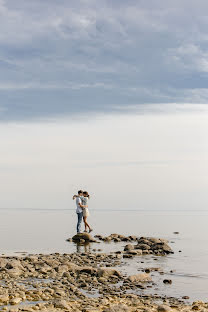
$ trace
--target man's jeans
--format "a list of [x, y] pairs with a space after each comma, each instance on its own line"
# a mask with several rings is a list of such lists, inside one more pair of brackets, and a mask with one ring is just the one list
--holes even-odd
[[77, 213], [78, 218], [77, 227], [77, 233], [80, 233], [81, 231], [81, 224], [83, 216], [83, 212], [79, 213]]

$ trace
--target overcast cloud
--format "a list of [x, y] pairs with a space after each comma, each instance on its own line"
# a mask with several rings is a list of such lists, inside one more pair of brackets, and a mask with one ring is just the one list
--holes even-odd
[[208, 71], [208, 21], [207, 17], [208, 5], [207, 0], [156, 0], [122, 0], [118, 1], [108, 0], [97, 1], [93, 0], [43, 0], [0, 0], [0, 104], [0, 120], [13, 120], [29, 118], [43, 118], [83, 112], [110, 112], [140, 104], [159, 103], [207, 103], [208, 97], [207, 79]]

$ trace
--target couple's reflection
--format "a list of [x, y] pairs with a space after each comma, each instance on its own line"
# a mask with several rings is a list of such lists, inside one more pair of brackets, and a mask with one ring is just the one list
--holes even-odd
[[77, 253], [81, 253], [83, 252], [87, 253], [85, 252], [90, 252], [91, 250], [91, 244], [89, 242], [85, 243], [87, 242], [83, 243], [77, 243], [79, 242], [75, 243], [76, 245]]

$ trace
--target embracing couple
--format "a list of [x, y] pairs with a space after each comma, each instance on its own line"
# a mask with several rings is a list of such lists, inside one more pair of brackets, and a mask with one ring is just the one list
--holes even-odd
[[73, 201], [76, 197], [76, 212], [78, 217], [77, 228], [77, 233], [81, 233], [81, 225], [82, 219], [83, 219], [85, 227], [85, 231], [83, 232], [87, 232], [87, 228], [89, 229], [89, 233], [92, 232], [92, 228], [90, 226], [87, 222], [87, 218], [89, 215], [88, 204], [88, 200], [90, 197], [87, 191], [78, 190], [78, 195], [74, 195], [73, 197]]

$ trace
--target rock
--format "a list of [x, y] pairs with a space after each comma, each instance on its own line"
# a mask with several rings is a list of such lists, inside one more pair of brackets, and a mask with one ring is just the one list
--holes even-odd
[[138, 274], [129, 276], [128, 279], [129, 281], [134, 283], [141, 282], [148, 282], [152, 281], [152, 279], [150, 275], [146, 273], [140, 273]]
[[132, 244], [128, 244], [124, 247], [124, 251], [129, 251], [134, 249], [134, 246]]
[[105, 237], [103, 240], [106, 242], [111, 242], [112, 238], [110, 237]]
[[177, 232], [172, 232], [175, 234], [179, 234], [179, 232], [175, 231]]
[[131, 235], [129, 237], [132, 241], [136, 241], [137, 240], [137, 236]]
[[11, 278], [18, 278], [21, 274], [22, 272], [17, 268], [16, 270], [15, 268], [13, 269], [8, 270], [8, 273]]
[[9, 298], [8, 294], [6, 294], [2, 295], [4, 294], [0, 295], [0, 304], [7, 304], [9, 300]]
[[166, 305], [159, 305], [157, 309], [158, 312], [169, 312], [173, 310], [168, 306]]
[[128, 306], [121, 304], [117, 304], [119, 305], [113, 305], [108, 308], [106, 308], [102, 311], [105, 312], [127, 312], [131, 310], [127, 307]]
[[14, 260], [9, 261], [6, 265], [6, 268], [9, 269], [16, 269], [23, 270], [23, 267], [20, 261], [18, 260], [12, 259]]
[[88, 241], [93, 240], [92, 236], [88, 233], [79, 233], [75, 235], [72, 237], [73, 242], [74, 241], [79, 242], [81, 240]]
[[125, 254], [124, 253], [123, 258], [133, 258], [133, 255], [129, 253]]
[[6, 266], [7, 262], [8, 261], [4, 258], [0, 258], [0, 269], [4, 268]]
[[92, 275], [97, 273], [97, 269], [92, 267], [82, 267], [78, 270], [81, 272], [86, 273]]
[[101, 268], [103, 269], [98, 269], [98, 276], [101, 277], [107, 277], [116, 276], [121, 277], [121, 274], [118, 270], [106, 268]]
[[19, 304], [22, 300], [21, 298], [14, 298], [10, 300], [10, 304], [13, 305]]
[[115, 234], [112, 234], [108, 237], [115, 238], [119, 238], [119, 234], [113, 233]]
[[163, 282], [165, 284], [172, 284], [172, 280], [170, 279], [164, 279]]
[[66, 241], [71, 242], [73, 241], [72, 238], [68, 238], [67, 240], [66, 238]]
[[135, 249], [148, 250], [152, 248], [148, 245], [146, 244], [140, 244], [139, 242], [139, 244], [135, 246]]
[[54, 307], [57, 308], [62, 309], [67, 311], [71, 311], [71, 307], [67, 302], [66, 300], [60, 299], [62, 300], [58, 300], [54, 302]]
[[119, 238], [114, 238], [114, 240], [113, 238], [114, 242], [121, 242], [121, 239]]

